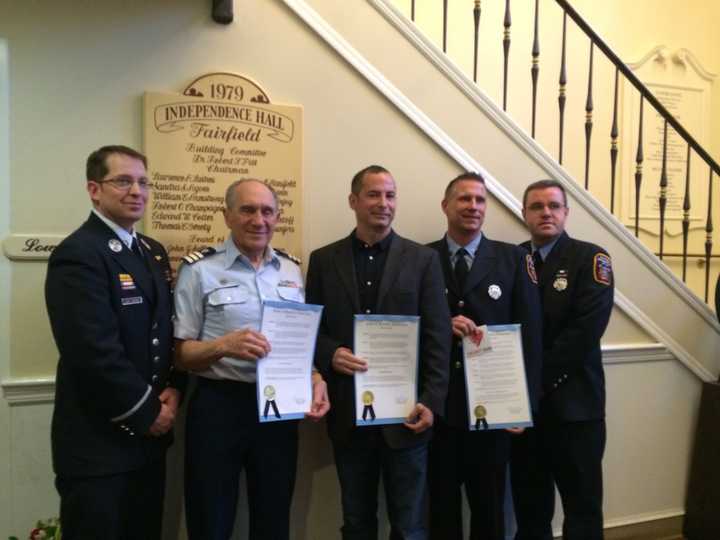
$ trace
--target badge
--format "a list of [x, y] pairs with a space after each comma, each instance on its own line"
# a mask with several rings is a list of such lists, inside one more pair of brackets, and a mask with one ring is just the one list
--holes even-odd
[[563, 277], [556, 277], [555, 281], [553, 282], [553, 286], [555, 290], [559, 292], [564, 291], [567, 287], [568, 281], [567, 283], [567, 278]]
[[538, 285], [538, 280], [537, 275], [532, 255], [528, 254], [526, 256], [526, 269], [529, 277], [532, 283]]
[[158, 255], [155, 255], [155, 260], [158, 261], [162, 261], [162, 256]]
[[127, 306], [132, 305], [139, 304], [143, 303], [143, 299], [142, 296], [136, 296], [138, 297], [133, 297], [121, 298], [121, 302], [123, 306]]
[[594, 256], [593, 269], [593, 276], [596, 282], [607, 286], [611, 285], [612, 279], [612, 271], [611, 260], [608, 254], [598, 253]]
[[493, 284], [489, 286], [488, 290], [488, 294], [491, 298], [495, 300], [499, 299], [502, 294], [501, 288], [496, 284]]
[[116, 239], [110, 239], [108, 242], [108, 246], [110, 250], [116, 253], [122, 251], [122, 245], [120, 241]]
[[299, 286], [296, 282], [289, 280], [281, 280], [278, 284], [277, 286], [280, 287], [299, 288]]

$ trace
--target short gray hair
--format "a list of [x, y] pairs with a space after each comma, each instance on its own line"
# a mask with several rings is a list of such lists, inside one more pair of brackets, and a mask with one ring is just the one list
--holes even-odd
[[259, 183], [268, 189], [272, 195], [274, 200], [276, 211], [278, 208], [278, 197], [276, 191], [267, 183], [255, 178], [246, 178], [237, 180], [231, 183], [226, 190], [225, 195], [225, 206], [229, 209], [234, 205], [236, 196], [236, 188], [241, 185], [246, 183], [253, 182]]

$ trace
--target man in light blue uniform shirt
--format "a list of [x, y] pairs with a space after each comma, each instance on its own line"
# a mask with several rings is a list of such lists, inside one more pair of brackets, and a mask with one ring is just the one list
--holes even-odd
[[[245, 468], [247, 477], [250, 538], [280, 540], [289, 538], [289, 512], [295, 478], [298, 442], [296, 421], [259, 423], [256, 394], [256, 361], [270, 352], [270, 344], [259, 331], [263, 300], [304, 301], [304, 290], [299, 261], [269, 245], [278, 217], [277, 197], [273, 190], [260, 181], [249, 179], [233, 182], [226, 191], [224, 217], [232, 235], [220, 246], [189, 255], [180, 269], [175, 294], [176, 365], [198, 375], [198, 385], [189, 403], [186, 433], [186, 462], [185, 495], [188, 536], [192, 540], [224, 540], [232, 536], [237, 503], [239, 474]], [[329, 408], [325, 383], [319, 373], [313, 373], [313, 402], [308, 417], [315, 420], [321, 418]]]

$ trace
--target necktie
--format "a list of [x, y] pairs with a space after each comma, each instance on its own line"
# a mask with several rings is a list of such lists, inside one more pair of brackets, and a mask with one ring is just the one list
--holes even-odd
[[136, 238], [133, 237], [131, 246], [131, 250], [145, 265], [145, 259], [140, 249], [140, 247], [138, 243]]
[[462, 291], [464, 287], [467, 275], [469, 271], [467, 263], [465, 258], [468, 253], [463, 247], [456, 252], [456, 257], [454, 271], [456, 281], [459, 288]]
[[538, 278], [539, 278], [544, 262], [540, 254], [540, 250], [536, 250], [533, 255], [533, 261]]

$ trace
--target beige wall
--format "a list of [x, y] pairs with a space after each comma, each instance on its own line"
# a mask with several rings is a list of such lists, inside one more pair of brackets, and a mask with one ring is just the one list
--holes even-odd
[[[0, 212], [0, 233], [67, 233], [86, 218], [90, 206], [84, 190], [84, 158], [101, 144], [122, 143], [142, 147], [142, 94], [147, 90], [177, 92], [200, 73], [231, 70], [259, 80], [274, 101], [304, 106], [304, 216], [304, 259], [312, 249], [349, 232], [354, 221], [345, 203], [351, 174], [371, 161], [390, 167], [398, 181], [399, 199], [396, 231], [424, 242], [439, 237], [445, 228], [438, 203], [445, 184], [460, 168], [279, 1], [236, 2], [236, 22], [226, 27], [211, 23], [207, 3], [190, 0], [130, 0], [120, 3], [78, 1], [30, 3], [19, 9], [13, 0], [0, 0], [0, 40], [7, 40], [9, 55], [9, 86], [3, 84], [3, 61], [0, 47], [0, 113], [7, 93], [10, 105], [9, 127], [4, 130], [0, 114], [0, 205], [7, 204], [11, 212]], [[52, 377], [57, 356], [47, 323], [42, 293], [45, 262], [12, 262], [0, 256], [0, 378]], [[14, 462], [14, 473], [0, 475], [15, 506], [0, 504], [0, 534], [21, 534], [28, 521], [55, 512], [53, 495], [33, 498], [32, 492], [53, 493], [47, 455], [48, 406], [39, 410], [15, 406], [7, 438], [10, 449], [0, 448], [0, 463]], [[609, 367], [609, 381], [614, 382], [612, 412], [623, 420], [617, 445], [608, 451], [612, 462], [619, 465], [612, 478], [632, 477], [632, 466], [622, 460], [629, 443], [622, 439], [643, 425], [652, 434], [662, 430], [663, 418], [643, 419], [638, 396], [652, 396], [657, 387], [686, 402], [687, 410], [676, 413], [685, 420], [691, 416], [698, 382], [685, 368], [671, 361], [651, 365], [652, 377], [634, 372], [629, 380], [624, 366]], [[335, 538], [339, 519], [337, 487], [328, 447], [321, 426], [305, 427], [300, 463], [301, 475], [293, 514], [297, 539]], [[677, 506], [682, 497], [682, 472], [689, 442], [687, 438], [670, 450], [646, 460], [639, 474], [673, 464], [665, 498], [649, 496], [642, 512]], [[515, 242], [526, 238], [521, 223], [493, 197], [485, 228], [491, 237]], [[526, 179], [539, 172], [513, 162], [510, 150], [485, 141], [477, 149], [501, 175]], [[612, 344], [647, 343], [652, 341], [639, 326], [616, 310], [605, 341]], [[624, 482], [610, 490], [612, 518], [634, 512], [633, 501], [623, 495]], [[177, 484], [170, 497], [172, 526], [181, 523]], [[344, 9], [344, 3], [321, 0], [314, 2], [328, 12]], [[0, 408], [0, 428], [10, 414], [5, 403]], [[621, 384], [632, 382], [642, 391], [635, 392]], [[418, 91], [431, 96], [434, 89], [423, 89], [419, 79]], [[361, 19], [357, 25], [374, 23], [374, 19]], [[34, 442], [42, 451], [27, 451]], [[623, 416], [626, 407], [636, 413]], [[382, 50], [382, 37], [375, 45]]]
[[[691, 0], [680, 4], [666, 0], [609, 1], [579, 0], [571, 3], [625, 63], [637, 62], [656, 46], [665, 45], [670, 53], [682, 48], [688, 48], [707, 71], [720, 75], [720, 37], [713, 26], [720, 13], [720, 4], [703, 0]], [[555, 158], [558, 154], [558, 83], [561, 56], [562, 10], [554, 0], [541, 0], [539, 23], [539, 72], [536, 140]], [[588, 83], [589, 41], [572, 21], [568, 18], [567, 49], [567, 101], [565, 111], [564, 168], [580, 183], [584, 183], [585, 151], [585, 111]], [[610, 138], [613, 114], [613, 94], [615, 69], [595, 47], [594, 62], [590, 191], [609, 208], [611, 195]], [[529, 133], [531, 129], [531, 81], [530, 74], [534, 13], [534, 2], [521, 3], [513, 2], [508, 83], [508, 114]], [[502, 104], [502, 26], [505, 2], [482, 2], [479, 42], [478, 85], [495, 103]], [[616, 198], [616, 214], [624, 198], [629, 209], [633, 203], [638, 93], [620, 78], [618, 118], [619, 128]], [[473, 64], [473, 36], [472, 1], [449, 0], [447, 55], [471, 78]], [[707, 169], [693, 154], [692, 179], [706, 196], [691, 198], [693, 213], [702, 217], [701, 223], [692, 223], [688, 252], [704, 254], [706, 235], [704, 229], [707, 204]], [[442, 42], [442, 2], [416, 2], [416, 22], [419, 28], [439, 47]], [[710, 90], [710, 114], [707, 134], [692, 133], [699, 141], [707, 140], [706, 150], [718, 161], [720, 157], [720, 84], [716, 81]], [[689, 260], [687, 282], [698, 296], [705, 297], [705, 269], [703, 256]], [[650, 174], [649, 113], [646, 106], [644, 193], [654, 193], [658, 188], [660, 174]], [[655, 225], [650, 232], [641, 232], [640, 236], [648, 247], [656, 252], [660, 247]], [[664, 251], [681, 253], [682, 236], [665, 237]], [[711, 261], [709, 303], [714, 301], [713, 287], [720, 265]], [[392, 4], [409, 18], [410, 0], [391, 0]], [[681, 258], [671, 257], [664, 260], [678, 275], [682, 274]], [[713, 213], [714, 224], [720, 222], [720, 206], [715, 203]], [[720, 236], [715, 232], [713, 253], [720, 253]], [[690, 76], [676, 81], [680, 86], [698, 82]], [[716, 176], [715, 195], [720, 188]]]

